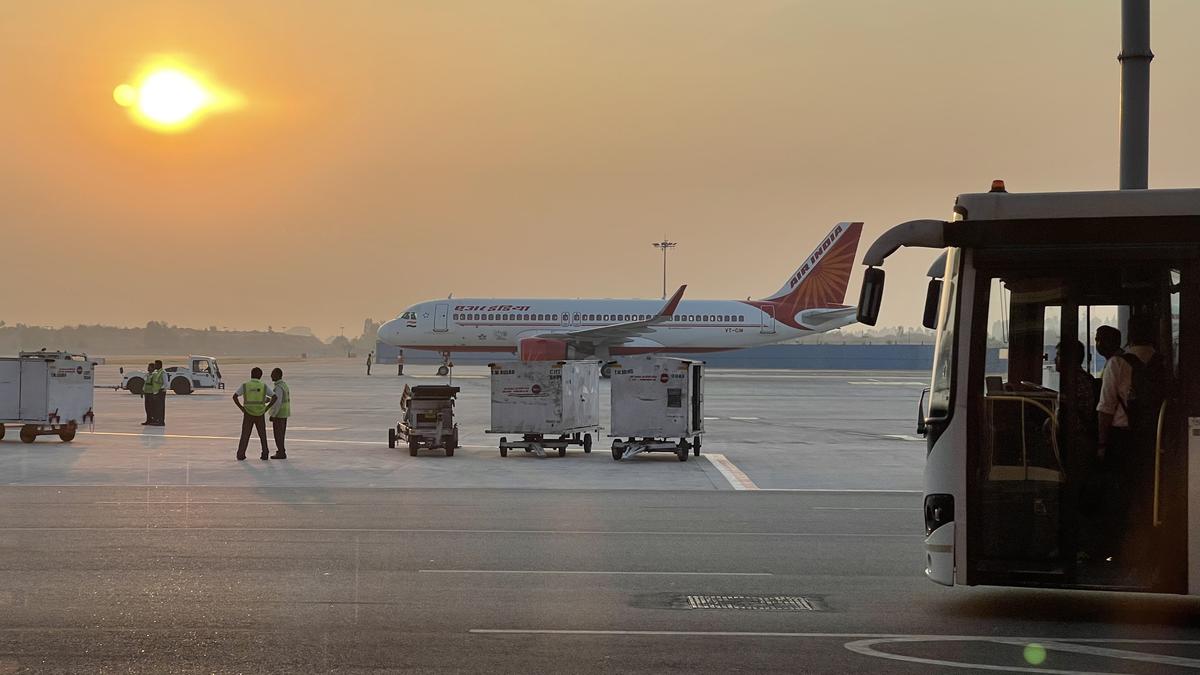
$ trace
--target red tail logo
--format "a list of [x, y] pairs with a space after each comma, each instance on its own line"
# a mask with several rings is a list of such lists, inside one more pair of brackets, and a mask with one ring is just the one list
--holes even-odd
[[838, 306], [843, 304], [851, 275], [862, 228], [862, 222], [845, 222], [837, 224], [804, 261], [796, 271], [776, 293], [765, 300], [776, 304], [779, 309], [778, 316], [790, 318], [803, 309]]

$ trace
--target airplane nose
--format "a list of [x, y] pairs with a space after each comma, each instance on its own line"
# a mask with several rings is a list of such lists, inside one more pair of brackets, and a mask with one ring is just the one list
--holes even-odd
[[400, 336], [400, 331], [401, 325], [398, 319], [393, 319], [383, 324], [378, 331], [378, 339], [386, 344], [396, 345]]

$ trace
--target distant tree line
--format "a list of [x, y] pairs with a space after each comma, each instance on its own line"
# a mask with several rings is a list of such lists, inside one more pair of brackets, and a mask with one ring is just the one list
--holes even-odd
[[144, 327], [131, 328], [97, 325], [83, 325], [59, 327], [30, 326], [22, 324], [9, 325], [0, 321], [0, 354], [6, 355], [43, 349], [81, 352], [96, 356], [141, 355], [145, 354], [164, 355], [201, 354], [222, 356], [345, 356], [374, 349], [377, 325], [369, 320], [364, 325], [364, 334], [353, 340], [340, 336], [324, 341], [310, 334], [302, 335], [273, 331], [238, 331], [220, 330], [215, 326], [201, 329], [176, 326], [159, 321], [150, 321]]

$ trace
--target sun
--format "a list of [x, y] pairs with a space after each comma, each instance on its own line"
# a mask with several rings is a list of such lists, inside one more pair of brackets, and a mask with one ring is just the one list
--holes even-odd
[[240, 105], [241, 97], [209, 82], [206, 77], [179, 64], [161, 61], [147, 66], [133, 82], [120, 84], [113, 91], [113, 99], [119, 105], [129, 110], [133, 120], [158, 132], [172, 133], [190, 129], [204, 114], [231, 109]]

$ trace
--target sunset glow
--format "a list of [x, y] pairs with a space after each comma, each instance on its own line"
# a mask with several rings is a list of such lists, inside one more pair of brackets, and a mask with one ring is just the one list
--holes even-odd
[[189, 129], [206, 114], [233, 109], [241, 104], [241, 97], [210, 82], [204, 76], [177, 64], [162, 62], [147, 67], [132, 83], [119, 84], [113, 91], [114, 102], [129, 109], [131, 117], [137, 122], [153, 130], [165, 133], [173, 133]]

